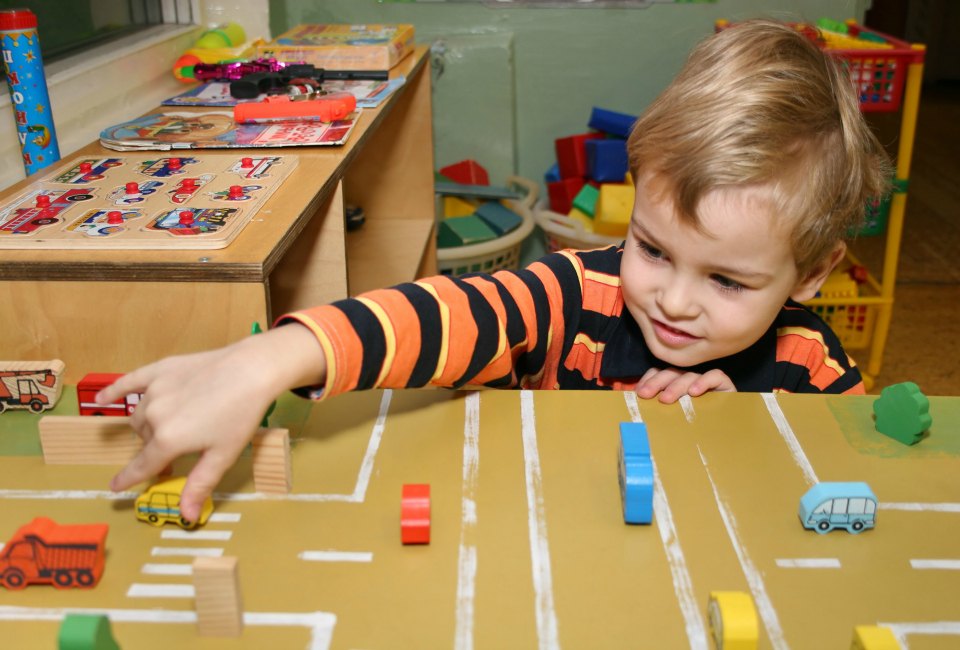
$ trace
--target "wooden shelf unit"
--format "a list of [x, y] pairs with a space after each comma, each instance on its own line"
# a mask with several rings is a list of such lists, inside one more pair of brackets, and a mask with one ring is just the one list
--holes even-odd
[[[66, 382], [74, 382], [88, 372], [124, 372], [162, 357], [221, 346], [248, 335], [254, 320], [266, 325], [285, 312], [435, 273], [432, 119], [428, 48], [420, 46], [390, 73], [405, 75], [406, 83], [377, 109], [365, 109], [347, 144], [340, 147], [308, 147], [277, 150], [279, 154], [299, 157], [299, 165], [230, 246], [217, 250], [7, 250], [0, 252], [0, 313], [5, 359], [64, 359]], [[344, 203], [361, 205], [367, 221], [358, 232], [345, 233]], [[6, 203], [40, 176], [23, 180], [0, 194], [0, 203]], [[71, 156], [116, 154], [94, 142]], [[250, 149], [236, 149], [237, 154], [249, 155]]]

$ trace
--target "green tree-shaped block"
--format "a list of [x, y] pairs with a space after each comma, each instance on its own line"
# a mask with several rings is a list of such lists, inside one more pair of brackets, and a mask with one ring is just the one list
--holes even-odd
[[891, 437], [906, 445], [913, 445], [920, 441], [932, 424], [932, 419], [929, 413], [929, 401], [914, 382], [904, 382], [883, 388], [880, 396], [873, 404], [876, 428], [879, 432]]
[[69, 613], [64, 617], [58, 637], [58, 644], [59, 650], [120, 650], [118, 645], [113, 636], [108, 617], [103, 615]]

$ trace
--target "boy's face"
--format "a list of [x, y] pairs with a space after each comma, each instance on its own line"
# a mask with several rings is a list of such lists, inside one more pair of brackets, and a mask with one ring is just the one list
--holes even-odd
[[756, 342], [767, 330], [788, 297], [803, 301], [813, 296], [823, 278], [799, 278], [790, 244], [790, 227], [772, 218], [768, 193], [764, 188], [733, 188], [713, 191], [703, 198], [698, 212], [704, 232], [678, 221], [671, 200], [649, 190], [657, 188], [641, 178], [638, 185], [634, 209], [621, 263], [621, 280], [626, 307], [637, 322], [650, 349], [660, 359], [675, 367], [686, 367], [738, 353]]

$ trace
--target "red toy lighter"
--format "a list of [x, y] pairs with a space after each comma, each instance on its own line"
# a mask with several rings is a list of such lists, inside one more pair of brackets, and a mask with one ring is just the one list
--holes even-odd
[[301, 98], [282, 95], [268, 96], [264, 101], [241, 103], [234, 106], [234, 118], [237, 123], [262, 123], [292, 121], [313, 121], [330, 122], [344, 118], [356, 109], [356, 97], [348, 93], [336, 93], [313, 99]]

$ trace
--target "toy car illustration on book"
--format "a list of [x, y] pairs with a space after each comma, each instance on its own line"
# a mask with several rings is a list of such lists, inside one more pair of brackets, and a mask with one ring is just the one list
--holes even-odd
[[356, 123], [358, 112], [326, 124], [316, 121], [296, 121], [269, 123], [237, 124], [230, 113], [222, 112], [200, 113], [157, 113], [141, 117], [103, 130], [100, 135], [100, 142], [104, 147], [120, 151], [254, 147], [273, 147], [344, 144]]

